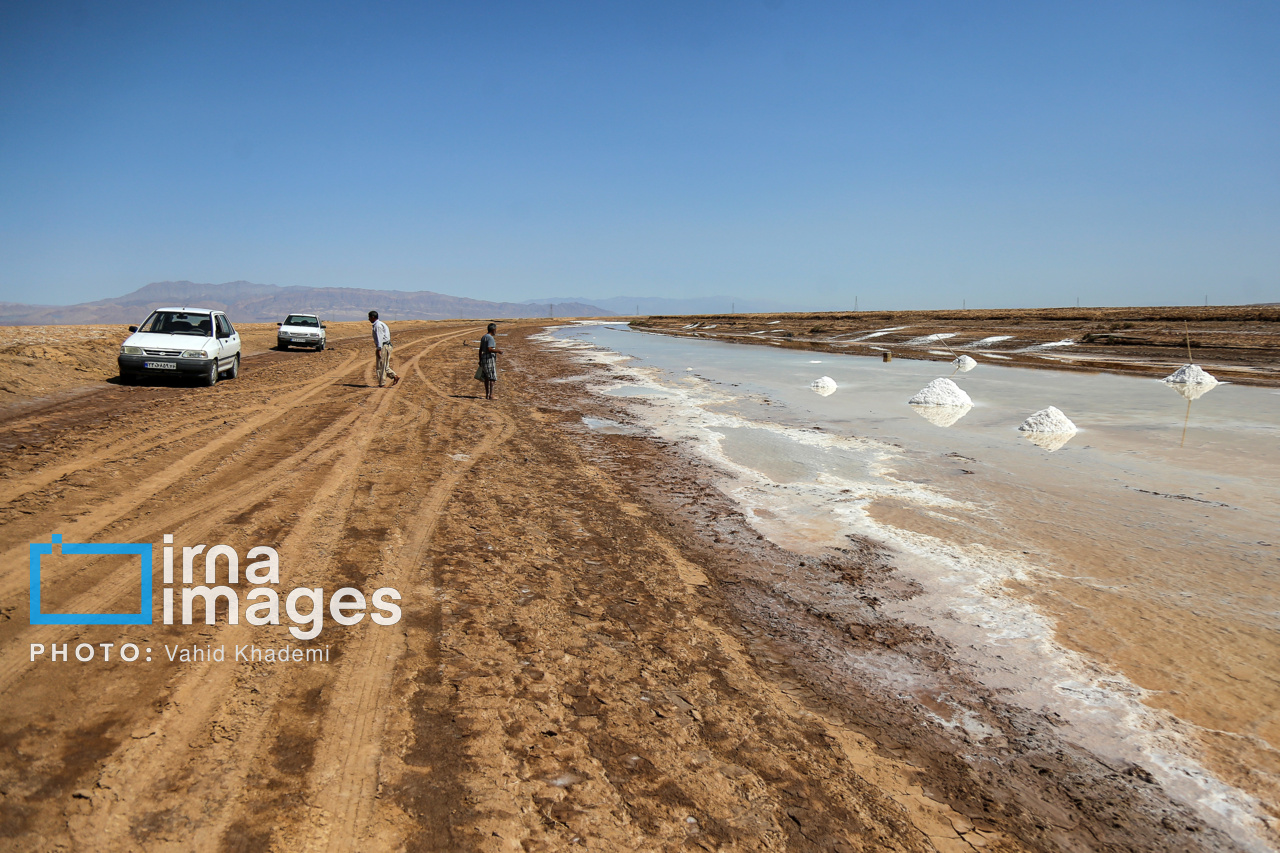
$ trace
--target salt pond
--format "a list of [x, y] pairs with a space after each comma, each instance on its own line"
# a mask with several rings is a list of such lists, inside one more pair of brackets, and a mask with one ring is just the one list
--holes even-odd
[[[1192, 402], [1160, 380], [1004, 367], [979, 354], [977, 368], [959, 376], [945, 363], [824, 354], [820, 371], [807, 352], [645, 334], [595, 323], [558, 329], [547, 345], [571, 347], [628, 379], [602, 385], [600, 392], [629, 400], [637, 424], [704, 457], [723, 473], [720, 484], [762, 534], [797, 551], [818, 552], [856, 534], [873, 537], [897, 549], [896, 566], [923, 586], [925, 593], [897, 606], [897, 615], [945, 635], [988, 685], [1030, 708], [1051, 707], [1068, 721], [1068, 736], [1095, 752], [1144, 764], [1170, 790], [1231, 830], [1245, 846], [1264, 850], [1261, 801], [1275, 807], [1280, 758], [1280, 558], [1280, 396], [1272, 390], [1223, 384]], [[906, 402], [930, 380], [950, 376], [974, 401], [962, 417], [926, 419]], [[1022, 437], [1017, 428], [1028, 416], [1051, 405], [1065, 412], [1080, 430], [1052, 453]], [[810, 384], [825, 374], [838, 388], [826, 397], [814, 393]]]

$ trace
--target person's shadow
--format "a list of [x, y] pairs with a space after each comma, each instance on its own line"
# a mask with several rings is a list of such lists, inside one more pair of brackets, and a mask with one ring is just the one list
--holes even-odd
[[448, 395], [454, 399], [468, 399], [477, 400], [482, 398], [476, 395]]

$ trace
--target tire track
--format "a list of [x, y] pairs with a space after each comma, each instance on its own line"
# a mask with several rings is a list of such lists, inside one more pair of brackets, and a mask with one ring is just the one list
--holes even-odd
[[[355, 647], [346, 654], [336, 686], [338, 696], [349, 697], [341, 706], [331, 705], [323, 723], [319, 753], [324, 759], [311, 773], [312, 789], [308, 801], [316, 812], [301, 848], [310, 851], [347, 851], [367, 836], [374, 809], [388, 700], [395, 662], [404, 648], [402, 632], [367, 627]], [[473, 403], [470, 409], [484, 411], [498, 423], [471, 450], [466, 461], [456, 460], [433, 484], [426, 499], [407, 524], [413, 535], [380, 577], [380, 583], [401, 588], [413, 569], [421, 565], [436, 525], [459, 482], [481, 458], [508, 440], [515, 433], [515, 423], [508, 415]], [[418, 377], [440, 400], [449, 398], [414, 365]]]
[[[123, 437], [94, 452], [89, 462], [95, 465], [110, 464], [126, 457], [149, 452], [162, 445], [179, 443], [213, 427], [208, 424], [196, 424], [181, 429], [175, 432], [157, 436], [138, 434]], [[6, 485], [6, 508], [34, 491], [51, 485], [67, 476], [87, 469], [87, 463], [81, 456], [72, 461], [47, 466], [36, 475], [10, 480]]]
[[[10, 504], [33, 491], [53, 484], [64, 477], [86, 470], [85, 457], [97, 465], [119, 462], [129, 457], [151, 452], [164, 445], [177, 444], [215, 426], [205, 421], [204, 416], [226, 408], [229, 398], [256, 396], [263, 399], [253, 401], [257, 411], [276, 405], [268, 390], [253, 386], [253, 378], [241, 375], [234, 390], [221, 381], [215, 396], [202, 389], [168, 398], [157, 398], [146, 401], [134, 401], [106, 389], [71, 402], [76, 406], [116, 410], [133, 406], [130, 416], [144, 417], [152, 411], [178, 405], [191, 415], [192, 423], [177, 430], [167, 432], [155, 428], [107, 438], [103, 444], [94, 447], [95, 437], [89, 437], [87, 451], [68, 461], [44, 466], [36, 472], [8, 477], [6, 501]], [[10, 431], [43, 422], [65, 423], [69, 413], [55, 407], [35, 413], [28, 419], [18, 416], [0, 426], [0, 431]], [[266, 354], [260, 353], [246, 359], [246, 366], [252, 366], [252, 361]], [[74, 420], [85, 420], [82, 413]]]
[[[246, 703], [232, 682], [246, 677], [237, 666], [208, 663], [187, 670], [154, 734], [113, 757], [112, 766], [97, 785], [112, 792], [84, 830], [86, 839], [92, 838], [96, 849], [135, 850], [127, 816], [136, 817], [144, 802], [158, 808], [168, 800], [177, 810], [203, 809], [189, 818], [208, 839], [220, 838], [238, 812], [236, 806], [244, 791], [252, 789], [247, 779], [265, 752], [260, 748], [272, 713], [299, 675], [261, 678], [263, 667], [251, 669], [255, 699]], [[325, 519], [326, 514], [349, 518], [357, 481], [370, 445], [380, 431], [382, 417], [399, 396], [386, 394], [377, 401], [374, 412], [355, 412], [363, 421], [342, 445], [343, 453], [308, 496], [303, 513], [280, 546], [283, 563], [305, 543], [331, 546], [342, 539], [342, 525]], [[195, 759], [206, 768], [189, 768], [189, 774], [202, 779], [202, 802], [174, 794], [155, 782], [172, 773], [173, 755], [201, 737], [203, 728], [217, 727], [231, 745]], [[228, 646], [249, 643], [262, 629], [222, 622], [210, 644]], [[436, 341], [410, 361], [411, 367], [442, 341]], [[315, 571], [316, 576], [331, 576], [331, 565]], [[220, 804], [212, 819], [206, 810], [211, 802]]]
[[[159, 473], [135, 485], [128, 496], [122, 496], [99, 511], [91, 512], [90, 516], [63, 527], [64, 538], [71, 541], [86, 541], [116, 520], [134, 510], [153, 496], [186, 476], [188, 471], [217, 452], [242, 440], [253, 432], [280, 418], [282, 411], [286, 411], [318, 393], [350, 370], [359, 356], [353, 354], [342, 365], [281, 399], [230, 430], [214, 441], [191, 451]], [[27, 547], [24, 543], [0, 554], [0, 563], [10, 565], [16, 560], [20, 560]], [[7, 595], [7, 590], [0, 589], [0, 595]]]
[[[361, 357], [357, 354], [347, 359], [343, 364], [289, 396], [271, 401], [249, 419], [221, 436], [216, 442], [201, 446], [166, 466], [166, 473], [156, 475], [133, 486], [130, 492], [141, 497], [131, 503], [114, 502], [108, 507], [102, 507], [80, 520], [60, 526], [65, 540], [86, 541], [144, 504], [147, 500], [180, 480], [208, 456], [240, 441], [253, 432], [277, 422], [289, 425], [288, 411], [302, 404], [347, 374]], [[3, 565], [13, 565], [15, 560], [21, 561], [21, 578], [10, 577], [12, 570], [0, 581], [0, 598], [7, 600], [15, 594], [5, 582], [25, 585], [25, 553], [27, 545], [23, 543], [0, 554]], [[225, 503], [233, 496], [224, 493], [203, 502], [203, 507]], [[453, 332], [413, 340], [410, 345], [451, 337]], [[366, 379], [373, 374], [367, 363], [363, 369]], [[253, 480], [261, 481], [264, 475], [257, 475]]]
[[[150, 451], [165, 444], [175, 443], [215, 426], [203, 421], [203, 416], [226, 408], [230, 399], [253, 396], [263, 398], [253, 401], [258, 411], [276, 403], [269, 391], [254, 384], [257, 377], [241, 375], [234, 388], [224, 380], [213, 394], [202, 388], [170, 396], [135, 400], [117, 390], [105, 389], [68, 402], [25, 415], [17, 414], [0, 425], [0, 433], [41, 426], [55, 430], [66, 429], [66, 423], [82, 423], [92, 417], [118, 417], [122, 408], [127, 417], [144, 419], [153, 412], [168, 407], [180, 407], [191, 416], [192, 424], [178, 430], [157, 435], [151, 430], [109, 437], [103, 445], [91, 448], [88, 455], [111, 462], [129, 456]], [[46, 465], [34, 473], [9, 476], [10, 500], [54, 482], [64, 476], [84, 469], [81, 461], [85, 453], [68, 462]], [[246, 360], [246, 367], [266, 353], [259, 353]], [[97, 438], [89, 436], [87, 443], [91, 445]]]
[[[246, 479], [229, 491], [220, 491], [203, 499], [184, 503], [181, 515], [149, 519], [144, 526], [126, 527], [118, 533], [120, 537], [132, 541], [153, 540], [158, 532], [176, 533], [185, 527], [188, 519], [206, 517], [220, 507], [245, 502], [251, 497], [270, 498], [291, 488], [291, 476], [299, 475], [298, 465], [322, 465], [345, 448], [339, 440], [353, 422], [369, 414], [360, 410], [358, 403], [357, 409], [326, 428], [319, 436], [275, 466]], [[80, 626], [32, 626], [20, 634], [0, 655], [0, 695], [5, 694], [23, 672], [34, 666], [27, 652], [27, 643], [56, 644], [77, 633]], [[64, 612], [90, 612], [131, 592], [135, 586], [131, 577], [107, 579], [61, 606]], [[28, 577], [12, 572], [0, 586], [0, 598], [23, 607], [29, 603]], [[145, 501], [139, 501], [132, 506], [116, 513], [115, 518], [99, 526], [93, 535], [108, 527]], [[293, 405], [300, 405], [316, 391], [309, 386], [293, 398]], [[73, 541], [83, 536], [73, 524], [63, 537]], [[187, 460], [202, 452], [196, 449], [169, 468], [184, 467]], [[275, 418], [287, 421], [288, 409], [273, 410]], [[378, 402], [380, 409], [386, 408], [394, 397], [387, 395]], [[416, 357], [414, 361], [434, 348], [434, 344]], [[281, 474], [278, 468], [284, 468], [293, 474]], [[119, 504], [111, 504], [110, 509], [117, 509]], [[447, 335], [433, 336], [442, 339], [447, 339]], [[350, 359], [343, 367], [349, 369]]]

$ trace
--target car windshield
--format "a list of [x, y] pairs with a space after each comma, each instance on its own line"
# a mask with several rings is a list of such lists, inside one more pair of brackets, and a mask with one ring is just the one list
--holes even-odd
[[140, 326], [139, 331], [166, 334], [176, 334], [209, 337], [212, 333], [212, 322], [210, 314], [181, 311], [156, 311]]
[[306, 315], [289, 315], [285, 321], [284, 325], [299, 327], [309, 327], [314, 328], [319, 326], [317, 317]]

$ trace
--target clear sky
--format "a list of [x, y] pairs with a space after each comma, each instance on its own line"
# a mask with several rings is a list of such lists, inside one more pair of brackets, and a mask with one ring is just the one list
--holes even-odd
[[382, 3], [0, 2], [0, 301], [60, 304], [117, 296], [159, 279], [425, 290], [496, 300], [565, 296], [733, 294], [829, 308], [887, 308], [1187, 304], [1280, 301], [1280, 2], [800, 2], [796, 0]]

